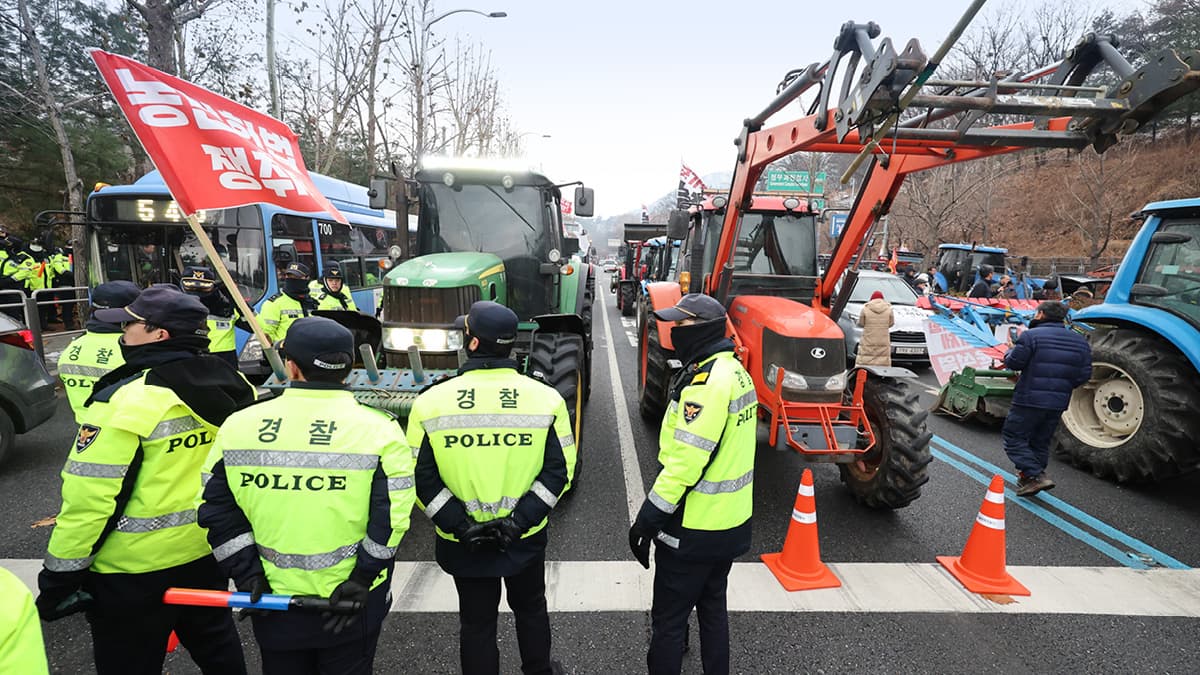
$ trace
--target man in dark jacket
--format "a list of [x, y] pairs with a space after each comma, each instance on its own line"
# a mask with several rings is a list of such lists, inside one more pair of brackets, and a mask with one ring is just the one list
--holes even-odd
[[968, 294], [968, 298], [983, 299], [991, 299], [995, 294], [992, 288], [992, 281], [994, 274], [993, 268], [989, 265], [981, 265], [979, 269], [979, 277]]
[[1044, 473], [1049, 459], [1049, 446], [1062, 412], [1067, 409], [1073, 389], [1087, 382], [1091, 376], [1092, 367], [1090, 346], [1084, 337], [1064, 325], [1068, 309], [1061, 302], [1049, 301], [1040, 304], [1029, 330], [1025, 331], [1004, 357], [1005, 367], [1022, 372], [1015, 388], [1011, 409], [1004, 423], [1002, 434], [1005, 452], [1019, 471], [1017, 495], [1031, 496], [1042, 490], [1054, 488], [1055, 483]]

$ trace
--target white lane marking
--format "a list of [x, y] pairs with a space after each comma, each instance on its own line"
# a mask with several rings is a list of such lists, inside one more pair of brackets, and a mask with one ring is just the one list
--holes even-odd
[[[1000, 604], [965, 590], [940, 565], [920, 563], [832, 563], [828, 565], [843, 583], [841, 588], [790, 593], [783, 590], [765, 564], [735, 562], [729, 578], [728, 605], [730, 612], [1075, 614], [1125, 616], [1200, 617], [1200, 570], [1134, 570], [1122, 567], [1008, 567], [1008, 571], [1033, 593], [1028, 597], [1014, 597], [1011, 604]], [[546, 570], [548, 607], [554, 612], [648, 611], [652, 596], [652, 574], [632, 561], [550, 561]], [[393, 612], [458, 612], [453, 580], [433, 562], [397, 562], [393, 582]], [[0, 565], [9, 569], [33, 590], [42, 564], [40, 560], [0, 560]]]
[[636, 322], [634, 318], [630, 317], [625, 317], [623, 316], [620, 320], [623, 327], [628, 328], [633, 328], [636, 326]]
[[[602, 321], [606, 337], [612, 393], [617, 422], [618, 438], [620, 444], [622, 464], [625, 481], [630, 524], [634, 521], [645, 497], [642, 476], [636, 453], [629, 415], [625, 400], [623, 387], [620, 377], [615, 347], [604, 297], [602, 293], [598, 298], [600, 302]], [[630, 342], [636, 346], [636, 342]]]

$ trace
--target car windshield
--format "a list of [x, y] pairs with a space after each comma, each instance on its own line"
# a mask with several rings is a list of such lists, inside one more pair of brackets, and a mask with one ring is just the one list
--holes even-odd
[[816, 234], [813, 217], [804, 215], [760, 213], [748, 212], [741, 217], [733, 262], [734, 273], [792, 276], [817, 276]]
[[908, 283], [896, 277], [859, 276], [849, 301], [853, 303], [867, 303], [875, 291], [881, 291], [886, 301], [894, 305], [916, 305], [917, 295]]
[[451, 188], [439, 183], [422, 185], [419, 238], [419, 254], [472, 251], [493, 253], [503, 259], [532, 256], [543, 260], [550, 247], [547, 234], [550, 228], [543, 226], [548, 213], [543, 192], [532, 186], [517, 186], [509, 191], [497, 185], [463, 184]]

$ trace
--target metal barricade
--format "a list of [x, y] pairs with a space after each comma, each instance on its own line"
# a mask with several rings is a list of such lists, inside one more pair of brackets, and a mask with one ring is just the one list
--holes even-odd
[[[20, 314], [26, 328], [31, 332], [34, 349], [41, 359], [45, 360], [45, 341], [47, 337], [77, 335], [83, 333], [87, 318], [87, 311], [80, 312], [79, 329], [47, 332], [43, 333], [40, 312], [40, 308], [57, 304], [63, 307], [63, 311], [74, 311], [73, 305], [84, 305], [85, 309], [90, 300], [87, 287], [57, 287], [34, 291], [30, 297], [24, 291], [15, 289], [7, 290], [0, 290], [0, 310], [9, 315]], [[69, 294], [75, 297], [60, 297], [60, 294]], [[19, 309], [19, 312], [6, 311]]]

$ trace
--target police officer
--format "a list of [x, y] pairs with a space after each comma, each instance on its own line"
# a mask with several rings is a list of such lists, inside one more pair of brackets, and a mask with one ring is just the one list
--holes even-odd
[[285, 336], [291, 323], [300, 318], [308, 316], [318, 307], [309, 290], [308, 281], [310, 272], [307, 266], [302, 263], [294, 262], [288, 264], [282, 274], [280, 282], [281, 291], [264, 301], [260, 308], [258, 317], [262, 324], [263, 331], [272, 342], [276, 342]]
[[458, 327], [464, 330], [469, 358], [456, 377], [435, 384], [417, 397], [409, 417], [408, 441], [418, 452], [416, 476], [418, 502], [437, 527], [436, 558], [443, 570], [454, 577], [459, 596], [461, 668], [466, 675], [500, 672], [496, 638], [500, 583], [504, 578], [509, 606], [514, 613], [524, 674], [561, 672], [561, 665], [551, 661], [551, 636], [545, 596], [544, 568], [547, 518], [574, 475], [576, 448], [565, 403], [556, 390], [517, 371], [518, 363], [509, 357], [517, 335], [518, 318], [510, 309], [490, 301], [474, 302], [467, 317], [459, 317]]
[[655, 540], [657, 550], [651, 618], [652, 632], [647, 661], [650, 674], [680, 673], [688, 616], [695, 607], [699, 618], [703, 671], [709, 675], [729, 672], [728, 618], [726, 606], [726, 586], [733, 559], [750, 549], [757, 402], [753, 382], [735, 356], [732, 342], [725, 337], [726, 313], [720, 302], [704, 294], [687, 294], [674, 306], [654, 313], [659, 320], [676, 322], [670, 336], [679, 359], [686, 364], [672, 382], [670, 402], [661, 425], [659, 459], [662, 468], [629, 533], [630, 547], [638, 561], [648, 569], [650, 542]]
[[240, 319], [240, 315], [223, 285], [219, 284], [215, 274], [211, 268], [202, 266], [190, 266], [185, 268], [180, 281], [180, 287], [184, 292], [197, 297], [208, 310], [207, 323], [210, 353], [237, 368], [236, 334], [235, 325]]
[[167, 587], [228, 588], [196, 517], [196, 498], [201, 488], [201, 471], [218, 427], [231, 412], [252, 402], [255, 390], [228, 364], [207, 354], [206, 310], [200, 302], [171, 285], [153, 285], [125, 307], [95, 311], [96, 320], [124, 325], [121, 347], [125, 363], [97, 381], [62, 475], [62, 505], [38, 582], [40, 593], [36, 603], [41, 617], [49, 621], [86, 609], [98, 673], [161, 673], [168, 637], [172, 630], [205, 673], [245, 673], [239, 638], [229, 609], [167, 606], [161, 600]]
[[57, 365], [58, 374], [62, 381], [68, 400], [75, 415], [76, 424], [82, 423], [85, 402], [92, 393], [95, 381], [123, 364], [120, 342], [123, 328], [119, 324], [103, 322], [95, 317], [95, 311], [125, 307], [139, 296], [140, 290], [132, 282], [120, 280], [100, 284], [92, 292], [93, 317], [85, 324], [86, 332], [73, 340], [60, 354]]
[[408, 528], [414, 496], [413, 455], [396, 420], [387, 413], [359, 404], [341, 384], [352, 367], [354, 340], [349, 330], [328, 319], [310, 316], [293, 322], [281, 346], [291, 384], [280, 397], [231, 416], [219, 431], [209, 459], [210, 470], [198, 515], [221, 567], [239, 588], [255, 595], [267, 592], [328, 597], [334, 602], [353, 601], [360, 609], [330, 618], [296, 612], [271, 613], [254, 616], [254, 633], [261, 649], [264, 673], [370, 673], [381, 626], [390, 606], [390, 585], [395, 551]]
[[32, 596], [23, 582], [5, 568], [0, 567], [0, 673], [15, 673], [35, 675], [48, 674], [48, 666], [41, 629]]
[[325, 267], [321, 280], [310, 285], [310, 290], [314, 293], [319, 309], [324, 310], [332, 310], [359, 311], [349, 290], [345, 285], [339, 263], [335, 261], [325, 262]]
[[[24, 241], [16, 235], [7, 232], [0, 239], [0, 249], [3, 249], [6, 255], [0, 258], [0, 290], [17, 291], [27, 294], [28, 279], [33, 275], [35, 266], [34, 260], [25, 249]], [[24, 300], [10, 293], [0, 296], [0, 304], [17, 306], [6, 307], [3, 311], [19, 322], [24, 322], [24, 313], [21, 304]]]
[[[47, 258], [47, 287], [54, 288], [68, 288], [74, 286], [72, 257], [61, 248], [52, 246], [49, 232], [47, 232], [47, 240], [50, 252]], [[50, 294], [57, 305], [51, 305], [51, 318], [57, 320], [60, 315], [64, 330], [71, 331], [76, 330], [76, 321], [75, 312], [77, 303], [71, 301], [75, 300], [75, 292], [62, 290]]]

